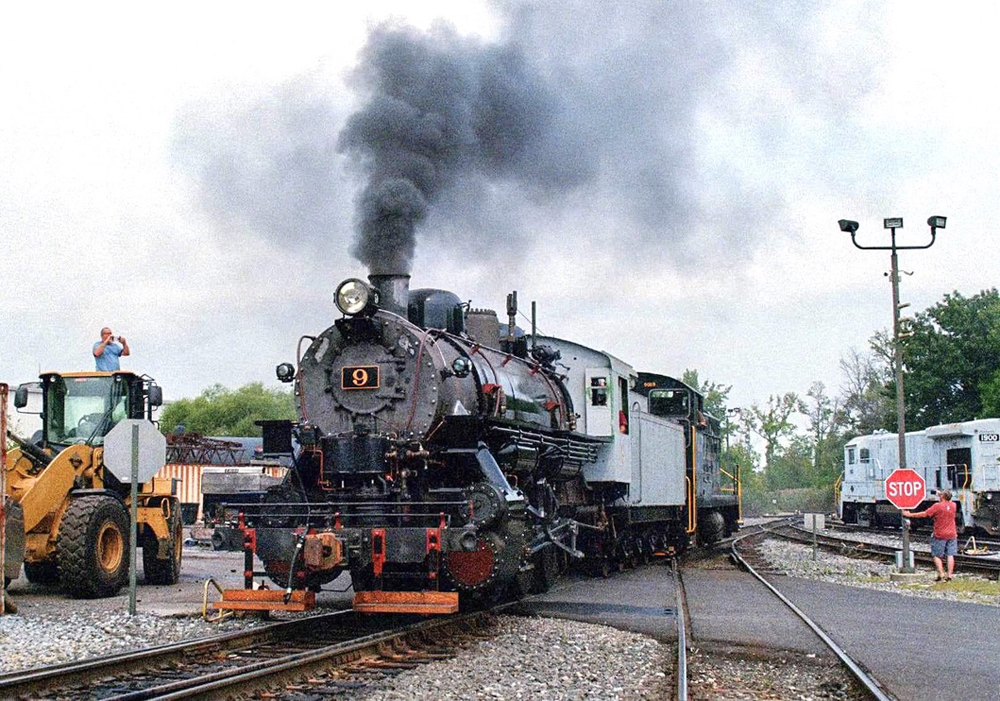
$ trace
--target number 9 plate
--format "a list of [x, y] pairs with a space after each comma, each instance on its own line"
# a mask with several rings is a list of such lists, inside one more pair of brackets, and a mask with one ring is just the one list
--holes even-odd
[[379, 378], [379, 366], [348, 366], [342, 368], [342, 389], [347, 390], [376, 389], [380, 387]]

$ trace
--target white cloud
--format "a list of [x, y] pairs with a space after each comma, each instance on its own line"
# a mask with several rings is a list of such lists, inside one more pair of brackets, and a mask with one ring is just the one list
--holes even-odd
[[[477, 266], [448, 254], [457, 248], [442, 235], [474, 221], [431, 221], [416, 254], [414, 286], [449, 287], [476, 305], [502, 307], [505, 292], [518, 288], [524, 311], [537, 299], [542, 330], [591, 343], [645, 368], [677, 374], [698, 367], [703, 378], [734, 385], [733, 400], [745, 405], [784, 391], [804, 392], [815, 379], [839, 387], [838, 358], [889, 324], [888, 254], [857, 251], [835, 223], [846, 216], [862, 223], [859, 239], [877, 246], [887, 241], [881, 217], [904, 216], [901, 242], [924, 242], [930, 213], [950, 217], [933, 250], [902, 254], [903, 296], [919, 310], [955, 288], [969, 294], [995, 284], [998, 272], [992, 251], [998, 181], [998, 100], [992, 86], [998, 48], [990, 35], [997, 11], [981, 4], [947, 8], [909, 3], [839, 3], [810, 11], [806, 28], [769, 22], [765, 36], [749, 15], [722, 26], [702, 18], [690, 31], [719, 30], [703, 57], [638, 76], [653, 87], [627, 104], [608, 91], [605, 102], [621, 111], [648, 108], [650, 113], [626, 115], [639, 134], [664, 108], [642, 100], [676, 100], [686, 128], [662, 138], [683, 151], [676, 164], [683, 170], [679, 199], [692, 205], [684, 218], [651, 224], [631, 211], [638, 200], [618, 199], [618, 174], [635, 176], [636, 189], [662, 183], [641, 169], [658, 165], [633, 133], [626, 149], [605, 151], [593, 196], [571, 195], [560, 208], [540, 199], [505, 207], [510, 193], [493, 184], [496, 205], [481, 214], [486, 225], [512, 218], [524, 239], [497, 243]], [[340, 121], [357, 101], [344, 80], [372, 25], [393, 14], [422, 29], [445, 17], [462, 33], [497, 39], [508, 6], [466, 2], [409, 4], [383, 2], [348, 8], [339, 4], [174, 4], [153, 8], [128, 4], [50, 8], [25, 5], [9, 16], [0, 39], [0, 160], [0, 232], [7, 264], [0, 299], [8, 329], [0, 338], [0, 379], [17, 384], [44, 370], [90, 367], [89, 348], [104, 323], [129, 337], [135, 351], [127, 366], [156, 376], [171, 398], [193, 395], [214, 381], [233, 386], [256, 380], [272, 383], [274, 364], [293, 358], [298, 335], [318, 332], [332, 321], [331, 292], [339, 279], [364, 272], [348, 253], [353, 183], [338, 169], [343, 188], [330, 196], [336, 216], [329, 256], [304, 255], [292, 241], [264, 241], [238, 220], [225, 224], [202, 209], [195, 183], [177, 161], [177, 120], [197, 107], [218, 126], [305, 76]], [[594, 52], [634, 68], [619, 51], [611, 41]], [[601, 17], [567, 17], [552, 32], [577, 24], [601, 25]], [[616, 32], [628, 32], [627, 12], [616, 19]], [[713, 75], [703, 63], [717, 59], [724, 69]], [[643, 39], [660, 40], [652, 23]], [[571, 35], [561, 47], [587, 42]], [[704, 82], [687, 72], [707, 70]]]

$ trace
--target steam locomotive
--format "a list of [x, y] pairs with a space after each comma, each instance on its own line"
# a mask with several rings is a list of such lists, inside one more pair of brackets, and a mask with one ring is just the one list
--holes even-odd
[[739, 478], [720, 469], [720, 422], [705, 411], [703, 395], [673, 377], [637, 371], [612, 355], [563, 339], [529, 336], [515, 326], [516, 293], [508, 297], [506, 326], [494, 311], [468, 308], [453, 292], [434, 289], [409, 290], [408, 275], [372, 275], [368, 282], [352, 278], [339, 285], [334, 299], [343, 316], [309, 342], [295, 365], [284, 363], [276, 368], [280, 380], [295, 383], [299, 422], [263, 422], [265, 454], [294, 454], [293, 466], [282, 483], [269, 489], [258, 505], [246, 505], [243, 528], [272, 581], [289, 590], [315, 590], [348, 570], [355, 591], [354, 608], [371, 612], [451, 613], [467, 602], [547, 590], [570, 562], [580, 562], [603, 574], [661, 554], [674, 554], [694, 542], [713, 543], [739, 527]]

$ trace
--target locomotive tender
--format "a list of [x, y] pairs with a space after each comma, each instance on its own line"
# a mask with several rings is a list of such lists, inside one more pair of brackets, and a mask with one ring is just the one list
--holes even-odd
[[[924, 477], [927, 492], [919, 508], [924, 509], [937, 500], [936, 492], [943, 489], [952, 490], [957, 508], [956, 518], [961, 529], [1000, 536], [1000, 419], [991, 418], [929, 427], [925, 430], [905, 433], [907, 466]], [[889, 502], [885, 494], [884, 481], [898, 466], [898, 434], [883, 431], [853, 439], [844, 446], [844, 473], [840, 488], [839, 511], [844, 522], [876, 527], [901, 525], [899, 510]]]
[[509, 323], [504, 328], [494, 311], [469, 309], [450, 291], [408, 289], [408, 275], [372, 275], [370, 284], [352, 278], [337, 287], [336, 302], [344, 316], [310, 342], [296, 365], [278, 365], [278, 379], [295, 383], [299, 422], [264, 422], [265, 453], [291, 453], [293, 434], [300, 448], [283, 483], [267, 491], [261, 505], [245, 505], [244, 531], [273, 582], [288, 589], [316, 589], [349, 570], [358, 611], [449, 613], [463, 600], [484, 600], [548, 589], [569, 561], [583, 561], [602, 574], [657, 554], [678, 552], [693, 541], [715, 542], [739, 527], [739, 478], [721, 471], [719, 422], [704, 412], [703, 397], [693, 388], [666, 376], [639, 372], [610, 354], [557, 338], [529, 339], [515, 327], [516, 293], [508, 298]]

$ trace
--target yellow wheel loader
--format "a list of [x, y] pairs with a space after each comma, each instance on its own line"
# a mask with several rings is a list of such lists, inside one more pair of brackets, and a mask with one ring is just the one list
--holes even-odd
[[[110, 467], [104, 463], [104, 440], [113, 427], [123, 419], [151, 419], [152, 409], [162, 403], [162, 389], [150, 379], [130, 372], [50, 373], [40, 375], [42, 430], [29, 440], [7, 432], [17, 447], [8, 452], [5, 467], [7, 493], [19, 504], [24, 526], [24, 571], [31, 583], [60, 584], [69, 595], [81, 598], [113, 597], [129, 580], [129, 542], [130, 472]], [[151, 478], [140, 484], [137, 501], [137, 544], [141, 549], [146, 584], [173, 584], [179, 580], [183, 539], [181, 513], [174, 480]], [[15, 393], [14, 404], [19, 411], [28, 405], [29, 387], [23, 384]]]

